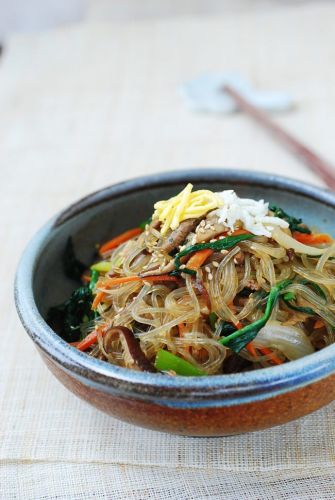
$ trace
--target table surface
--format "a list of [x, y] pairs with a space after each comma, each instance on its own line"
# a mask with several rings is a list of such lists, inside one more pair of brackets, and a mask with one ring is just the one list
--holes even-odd
[[0, 367], [0, 497], [6, 499], [64, 498], [68, 499], [103, 498], [156, 499], [192, 498], [259, 499], [333, 499], [335, 495], [334, 467], [335, 457], [334, 404], [310, 416], [277, 428], [241, 436], [211, 439], [171, 436], [134, 427], [104, 415], [74, 397], [54, 379], [42, 362], [19, 322], [13, 304], [13, 278], [18, 259], [26, 243], [41, 224], [67, 204], [100, 187], [138, 175], [186, 167], [225, 166], [279, 173], [322, 185], [305, 167], [274, 143], [242, 115], [224, 116], [193, 114], [185, 108], [178, 89], [183, 82], [204, 71], [238, 71], [249, 76], [259, 88], [288, 90], [296, 97], [295, 111], [275, 117], [278, 121], [329, 159], [335, 158], [335, 115], [331, 112], [335, 104], [335, 33], [334, 26], [335, 6], [311, 5], [302, 10], [293, 8], [262, 13], [117, 24], [107, 23], [87, 23], [36, 34], [16, 35], [11, 38], [0, 63], [0, 216], [1, 226], [0, 266], [1, 270], [0, 311], [3, 324], [3, 340]]

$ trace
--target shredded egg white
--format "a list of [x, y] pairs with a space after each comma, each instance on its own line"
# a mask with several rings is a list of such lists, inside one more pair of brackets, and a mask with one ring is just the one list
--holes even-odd
[[216, 212], [219, 218], [219, 223], [225, 224], [227, 226], [233, 231], [237, 222], [241, 222], [245, 229], [256, 235], [270, 237], [272, 236], [272, 232], [276, 226], [278, 227], [285, 228], [290, 227], [288, 223], [282, 219], [268, 215], [269, 210], [268, 203], [266, 203], [262, 200], [257, 201], [252, 199], [242, 198], [238, 197], [234, 190], [226, 190], [215, 194], [216, 194], [222, 202], [222, 205]]

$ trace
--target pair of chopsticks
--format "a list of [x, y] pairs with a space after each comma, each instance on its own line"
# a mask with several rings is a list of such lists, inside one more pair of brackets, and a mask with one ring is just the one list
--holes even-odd
[[240, 109], [252, 118], [265, 129], [270, 132], [275, 139], [276, 139], [307, 165], [307, 166], [325, 182], [328, 187], [335, 190], [335, 167], [333, 166], [310, 148], [301, 142], [276, 123], [264, 112], [252, 104], [231, 86], [226, 85], [223, 90], [233, 99]]

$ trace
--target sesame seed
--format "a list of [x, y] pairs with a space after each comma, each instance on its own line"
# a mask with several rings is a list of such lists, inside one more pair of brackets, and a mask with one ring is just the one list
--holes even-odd
[[212, 240], [211, 238], [210, 243], [216, 242], [214, 241], [217, 241], [215, 238], [213, 239]]
[[213, 261], [212, 263], [214, 267], [218, 268], [219, 267], [219, 263], [217, 261]]
[[210, 273], [211, 271], [209, 266], [206, 266], [205, 269], [207, 273]]
[[208, 280], [212, 280], [213, 278], [213, 277], [212, 273], [209, 273], [208, 276]]
[[183, 263], [182, 266], [181, 264], [179, 268], [181, 269], [185, 269], [186, 267], [185, 263], [184, 265]]
[[221, 253], [224, 255], [227, 255], [228, 253], [228, 251], [224, 249], [222, 251], [221, 249]]
[[207, 221], [203, 220], [200, 222], [200, 226], [202, 227], [205, 226], [206, 222]]

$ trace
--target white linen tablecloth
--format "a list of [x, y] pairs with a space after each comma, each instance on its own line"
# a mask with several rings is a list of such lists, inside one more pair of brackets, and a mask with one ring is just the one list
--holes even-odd
[[322, 185], [321, 181], [241, 115], [227, 116], [195, 115], [186, 109], [178, 92], [178, 85], [204, 71], [241, 71], [262, 88], [288, 90], [296, 96], [297, 107], [293, 112], [277, 116], [277, 120], [331, 159], [335, 157], [335, 85], [335, 32], [334, 27], [335, 5], [313, 5], [301, 9], [287, 7], [272, 13], [138, 23], [76, 25], [39, 34], [17, 35], [11, 39], [0, 62], [0, 270], [0, 306], [2, 337], [0, 363], [0, 497], [4, 499], [84, 499], [89, 498], [153, 499], [157, 500], [221, 498], [228, 499], [335, 499], [334, 467], [335, 451], [334, 404], [298, 421], [276, 428], [246, 435], [212, 439], [172, 436], [135, 427], [106, 416], [77, 399], [58, 383], [45, 367], [19, 322], [13, 304], [13, 278], [18, 259], [26, 243], [37, 228], [57, 211], [74, 200], [105, 185], [142, 174], [185, 167], [218, 166], [240, 167], [279, 173]]

